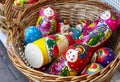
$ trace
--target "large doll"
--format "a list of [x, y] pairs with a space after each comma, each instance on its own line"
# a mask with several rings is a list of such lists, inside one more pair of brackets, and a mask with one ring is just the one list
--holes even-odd
[[116, 30], [120, 25], [120, 15], [119, 17], [116, 13], [109, 11], [103, 11], [105, 12], [101, 13], [97, 20], [96, 20], [88, 26], [84, 32], [80, 35], [79, 40], [75, 41], [78, 43], [86, 44], [88, 46], [94, 49], [93, 50], [93, 51], [100, 47], [101, 46], [105, 44], [110, 37], [115, 30], [116, 32]]

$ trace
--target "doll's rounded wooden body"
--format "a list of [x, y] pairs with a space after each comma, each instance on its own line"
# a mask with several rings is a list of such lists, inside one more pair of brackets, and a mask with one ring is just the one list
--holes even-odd
[[72, 76], [77, 75], [81, 70], [82, 72], [82, 69], [86, 66], [89, 61], [91, 57], [91, 53], [87, 46], [82, 44], [75, 44], [71, 46], [57, 59], [57, 60], [52, 63], [47, 71], [47, 73], [58, 75], [65, 76]]
[[57, 29], [58, 18], [58, 14], [56, 10], [51, 6], [45, 6], [40, 10], [39, 15], [37, 22], [37, 26], [39, 29], [43, 34], [43, 36], [47, 36], [51, 34], [55, 34]]

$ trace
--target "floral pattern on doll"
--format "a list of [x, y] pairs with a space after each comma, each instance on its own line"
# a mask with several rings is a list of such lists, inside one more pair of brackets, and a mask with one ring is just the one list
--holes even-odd
[[51, 57], [51, 60], [55, 59], [58, 55], [59, 50], [56, 42], [56, 37], [54, 36], [48, 36], [50, 37], [46, 40], [49, 52], [49, 56]]
[[96, 28], [92, 31], [91, 32], [87, 32], [87, 31], [82, 34], [83, 35], [78, 38], [84, 43], [82, 44], [88, 44], [88, 46], [94, 46], [92, 47], [96, 46], [101, 43], [101, 41], [105, 40], [110, 37], [111, 33], [111, 31], [109, 27], [104, 23], [99, 23], [97, 27], [98, 28]]
[[39, 28], [43, 34], [44, 35], [48, 36], [47, 35], [48, 33], [46, 32], [48, 32], [53, 29], [51, 27], [51, 22], [47, 19], [49, 18], [44, 17], [40, 24]]
[[43, 36], [47, 36], [53, 34], [57, 33], [56, 32], [56, 28], [58, 19], [58, 14], [54, 8], [53, 7], [45, 6], [40, 10], [38, 19], [36, 25], [40, 30], [42, 32]]
[[62, 70], [65, 66], [65, 62], [63, 58], [60, 58], [56, 63], [52, 65], [50, 69], [51, 69], [50, 72], [52, 74], [59, 75], [62, 71]]
[[82, 45], [76, 45], [76, 50], [79, 51], [80, 57], [81, 58], [86, 58], [86, 52], [88, 51], [86, 47]]

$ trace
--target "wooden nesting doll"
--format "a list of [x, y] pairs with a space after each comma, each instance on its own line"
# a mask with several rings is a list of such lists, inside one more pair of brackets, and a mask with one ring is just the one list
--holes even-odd
[[46, 72], [52, 74], [64, 76], [73, 76], [77, 75], [81, 70], [82, 72], [82, 69], [86, 66], [89, 61], [91, 57], [91, 53], [87, 46], [82, 44], [73, 44], [75, 45], [71, 45], [60, 57], [51, 64], [49, 68]]
[[57, 35], [52, 35], [45, 37], [42, 38], [31, 43], [27, 44], [27, 46], [25, 48], [25, 56], [28, 62], [31, 66], [35, 68], [39, 68], [43, 66], [44, 65], [48, 64], [58, 57], [59, 56], [68, 48], [70, 43], [68, 42], [73, 42], [68, 40], [71, 40], [70, 36], [60, 35], [62, 34], [55, 34]]
[[77, 43], [80, 43], [85, 44], [94, 49], [92, 50], [94, 51], [105, 44], [115, 30], [120, 26], [120, 21], [119, 23], [120, 19], [120, 16], [119, 16], [116, 14], [109, 11], [107, 11], [103, 12], [102, 14], [100, 14], [99, 18], [89, 25], [84, 32], [80, 35], [79, 40], [76, 40]]
[[37, 22], [37, 26], [39, 29], [43, 34], [43, 36], [46, 36], [51, 34], [55, 34], [56, 32], [57, 23], [58, 19], [58, 14], [56, 10], [51, 6], [45, 6], [40, 10], [39, 15]]
[[105, 22], [109, 27], [112, 31], [113, 33], [120, 25], [120, 15], [118, 13], [114, 12], [107, 10], [109, 11], [103, 11], [105, 12], [101, 13], [98, 19], [100, 22]]

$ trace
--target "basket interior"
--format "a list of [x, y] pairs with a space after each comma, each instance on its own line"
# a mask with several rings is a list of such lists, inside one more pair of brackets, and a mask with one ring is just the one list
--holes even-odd
[[[106, 10], [112, 10], [112, 7], [109, 6], [103, 3], [99, 3], [98, 1], [79, 0], [68, 0], [70, 1], [62, 0], [57, 0], [59, 1], [53, 0], [48, 1], [43, 3], [37, 3], [34, 5], [28, 6], [24, 11], [20, 12], [19, 11], [18, 18], [14, 21], [16, 25], [11, 29], [11, 33], [9, 35], [8, 41], [11, 41], [15, 50], [17, 55], [22, 59], [27, 66], [30, 66], [24, 57], [24, 31], [28, 26], [35, 25], [39, 15], [39, 10], [40, 10], [42, 6], [49, 5], [55, 6], [55, 7], [59, 14], [59, 18], [61, 19], [65, 19], [70, 20], [72, 26], [74, 26], [77, 22], [78, 20], [83, 19], [89, 19], [93, 21], [97, 18], [100, 13]], [[120, 30], [119, 28], [111, 37], [106, 46], [110, 47], [111, 48], [115, 51], [116, 54], [118, 54], [119, 44], [120, 39], [119, 38], [120, 32], [119, 34]], [[12, 41], [11, 39], [12, 37]], [[9, 46], [9, 43], [8, 44]]]

